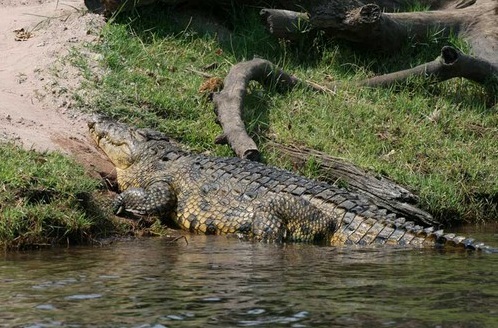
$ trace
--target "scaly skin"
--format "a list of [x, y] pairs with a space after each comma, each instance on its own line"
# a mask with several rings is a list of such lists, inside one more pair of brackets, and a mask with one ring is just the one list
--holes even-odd
[[174, 223], [181, 228], [195, 233], [212, 234], [240, 233], [259, 240], [315, 242], [337, 245], [351, 244], [360, 245], [383, 244], [438, 247], [447, 246], [469, 249], [491, 249], [470, 239], [437, 231], [432, 227], [421, 227], [378, 208], [362, 197], [331, 185], [301, 177], [284, 170], [237, 158], [221, 158], [189, 153], [174, 145], [161, 133], [146, 129], [135, 129], [123, 124], [96, 117], [89, 124], [90, 132], [94, 140], [116, 167], [118, 184], [122, 192], [115, 200], [116, 213], [127, 211], [140, 214], [155, 215]]

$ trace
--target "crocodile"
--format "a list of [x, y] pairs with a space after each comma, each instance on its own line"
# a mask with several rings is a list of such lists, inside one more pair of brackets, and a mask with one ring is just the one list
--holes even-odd
[[395, 245], [417, 247], [453, 248], [475, 250], [493, 250], [489, 246], [476, 242], [472, 239], [445, 232], [432, 226], [421, 226], [378, 207], [363, 196], [327, 183], [306, 178], [285, 170], [245, 159], [217, 157], [189, 152], [162, 133], [149, 129], [140, 129], [96, 115], [88, 123], [90, 134], [98, 147], [103, 151], [115, 166], [120, 193], [116, 196], [113, 205], [116, 214], [130, 213], [157, 216], [165, 223], [194, 233], [207, 234], [236, 234], [248, 239], [277, 242], [310, 242], [331, 245]]

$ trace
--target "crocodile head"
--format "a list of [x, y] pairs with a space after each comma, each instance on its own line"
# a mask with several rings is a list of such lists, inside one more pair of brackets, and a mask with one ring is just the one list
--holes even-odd
[[153, 144], [160, 142], [168, 142], [169, 140], [164, 134], [148, 129], [141, 129], [133, 128], [127, 125], [99, 116], [94, 116], [88, 123], [90, 134], [93, 139], [99, 148], [103, 150], [108, 157], [118, 170], [124, 170], [139, 161], [145, 157], [150, 157], [151, 150], [154, 149]]

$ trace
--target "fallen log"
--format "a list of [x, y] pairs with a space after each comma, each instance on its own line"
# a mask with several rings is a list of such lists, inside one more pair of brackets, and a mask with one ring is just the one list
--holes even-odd
[[428, 33], [433, 28], [434, 33], [438, 33], [438, 37], [448, 36], [451, 32], [457, 34], [464, 25], [470, 23], [470, 18], [465, 15], [460, 15], [452, 11], [431, 11], [403, 13], [404, 12], [393, 13], [383, 12], [381, 7], [374, 3], [363, 5], [355, 1], [331, 1], [324, 5], [315, 7], [310, 15], [310, 24], [317, 29], [324, 30], [327, 36], [331, 38], [339, 38], [354, 42], [364, 48], [382, 50], [387, 52], [398, 49], [409, 41], [418, 42], [427, 39]]
[[[413, 43], [422, 42], [431, 32], [439, 38], [452, 36], [458, 37], [469, 44], [471, 55], [467, 55], [452, 47], [444, 46], [441, 50], [441, 56], [432, 61], [413, 68], [376, 77], [359, 82], [357, 84], [372, 87], [389, 86], [403, 81], [412, 76], [427, 76], [433, 81], [442, 81], [456, 77], [462, 77], [483, 85], [488, 93], [491, 105], [496, 103], [498, 88], [498, 1], [492, 0], [441, 1], [440, 10], [417, 12], [385, 12], [379, 4], [373, 3], [365, 4], [357, 0], [334, 0], [314, 6], [307, 17], [302, 13], [291, 13], [287, 10], [280, 12], [274, 9], [270, 10], [263, 9], [260, 14], [268, 31], [276, 37], [293, 40], [304, 32], [295, 24], [296, 17], [300, 17], [301, 25], [306, 24], [308, 31], [323, 30], [327, 38], [348, 40], [363, 48], [388, 52], [395, 51], [409, 42]], [[386, 5], [386, 1], [374, 1]]]
[[[498, 10], [498, 0], [464, 0], [428, 1], [424, 2], [430, 7], [440, 9], [415, 12], [390, 12], [386, 9], [395, 9], [400, 7], [399, 1], [391, 0], [363, 1], [355, 0], [332, 0], [325, 2], [316, 2], [310, 6], [308, 13], [283, 11], [281, 14], [278, 9], [263, 9], [260, 13], [266, 25], [268, 31], [278, 37], [285, 37], [279, 32], [284, 31], [288, 34], [301, 32], [298, 28], [290, 29], [298, 16], [301, 21], [305, 20], [311, 30], [323, 30], [327, 38], [348, 40], [364, 48], [388, 51], [402, 47], [408, 42], [426, 39], [431, 32], [439, 38], [446, 37], [450, 35], [461, 38], [470, 44], [472, 55], [488, 61], [494, 65], [498, 65], [498, 26], [496, 22]], [[415, 4], [415, 1], [405, 1], [406, 5], [410, 3]], [[307, 21], [305, 14], [309, 17]]]

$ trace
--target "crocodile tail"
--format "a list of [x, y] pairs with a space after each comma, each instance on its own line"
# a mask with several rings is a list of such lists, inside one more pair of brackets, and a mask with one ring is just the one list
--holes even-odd
[[477, 242], [472, 238], [461, 236], [456, 235], [453, 233], [444, 233], [441, 229], [436, 236], [438, 236], [435, 242], [435, 248], [443, 248], [447, 249], [452, 248], [468, 250], [473, 250], [482, 251], [488, 253], [498, 253], [498, 249], [487, 245], [481, 242]]
[[335, 234], [331, 239], [331, 244], [336, 245], [342, 244], [363, 245], [380, 245], [385, 244], [418, 247], [429, 247], [449, 249], [478, 250], [488, 252], [498, 252], [498, 248], [494, 248], [479, 242], [475, 242], [474, 239], [456, 235], [452, 233], [446, 233], [433, 227], [424, 227], [416, 224], [403, 218], [396, 218], [395, 215], [387, 215], [383, 219], [367, 217], [349, 212], [345, 212]]

